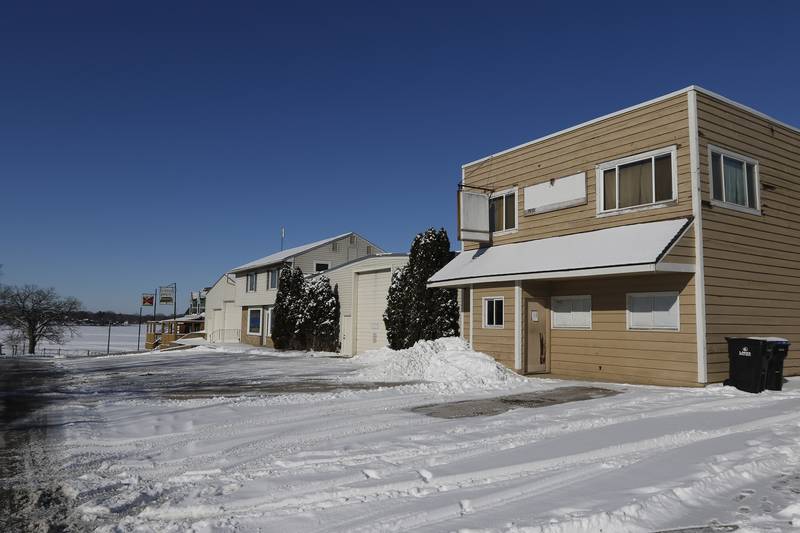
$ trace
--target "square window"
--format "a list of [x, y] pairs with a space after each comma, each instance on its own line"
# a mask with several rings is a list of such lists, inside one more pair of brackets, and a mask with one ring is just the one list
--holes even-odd
[[627, 295], [627, 305], [628, 329], [659, 330], [679, 330], [680, 323], [678, 293], [674, 292], [661, 292], [659, 293], [632, 293]]
[[501, 297], [491, 297], [483, 299], [484, 303], [484, 327], [491, 328], [502, 328], [504, 325], [504, 299]]
[[709, 146], [712, 198], [717, 204], [727, 207], [737, 208], [758, 213], [759, 209], [758, 164], [755, 160], [718, 148]]
[[551, 303], [552, 327], [558, 329], [591, 329], [591, 296], [587, 295], [580, 295], [578, 296], [555, 296], [551, 298]]

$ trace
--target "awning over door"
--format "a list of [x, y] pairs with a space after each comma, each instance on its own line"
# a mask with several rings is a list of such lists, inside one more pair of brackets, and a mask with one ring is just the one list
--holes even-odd
[[662, 261], [674, 244], [682, 237], [692, 224], [690, 217], [654, 222], [628, 225], [569, 235], [496, 246], [463, 252], [428, 280], [428, 287], [457, 287], [472, 284], [515, 280], [584, 277], [645, 272], [665, 271], [694, 272], [694, 265], [685, 263], [666, 263]]

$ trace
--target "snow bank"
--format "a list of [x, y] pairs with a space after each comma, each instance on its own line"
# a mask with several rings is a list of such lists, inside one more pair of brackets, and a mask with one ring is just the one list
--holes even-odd
[[529, 381], [496, 362], [493, 358], [483, 353], [473, 351], [464, 340], [454, 337], [450, 337], [429, 341], [419, 341], [411, 348], [397, 351], [386, 348], [369, 351], [356, 357], [355, 361], [365, 366], [356, 375], [357, 379], [365, 381], [387, 382], [420, 381], [440, 383], [459, 388], [493, 388]]

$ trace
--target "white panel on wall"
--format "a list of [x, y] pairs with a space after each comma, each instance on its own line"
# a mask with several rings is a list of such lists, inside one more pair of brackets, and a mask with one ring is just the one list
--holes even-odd
[[574, 206], [585, 204], [587, 200], [586, 191], [586, 173], [582, 173], [554, 179], [524, 188], [524, 206], [526, 215], [547, 212]]

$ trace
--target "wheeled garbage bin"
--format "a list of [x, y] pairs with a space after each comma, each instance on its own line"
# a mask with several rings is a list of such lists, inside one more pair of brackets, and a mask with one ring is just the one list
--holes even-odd
[[788, 355], [788, 349], [790, 344], [787, 339], [776, 337], [770, 337], [765, 339], [766, 343], [766, 349], [769, 353], [769, 357], [765, 383], [766, 389], [778, 391], [782, 390], [784, 361]]
[[725, 337], [728, 343], [729, 361], [729, 379], [725, 381], [725, 385], [731, 385], [740, 390], [753, 393], [759, 393], [765, 390], [769, 357], [766, 339], [756, 337]]

